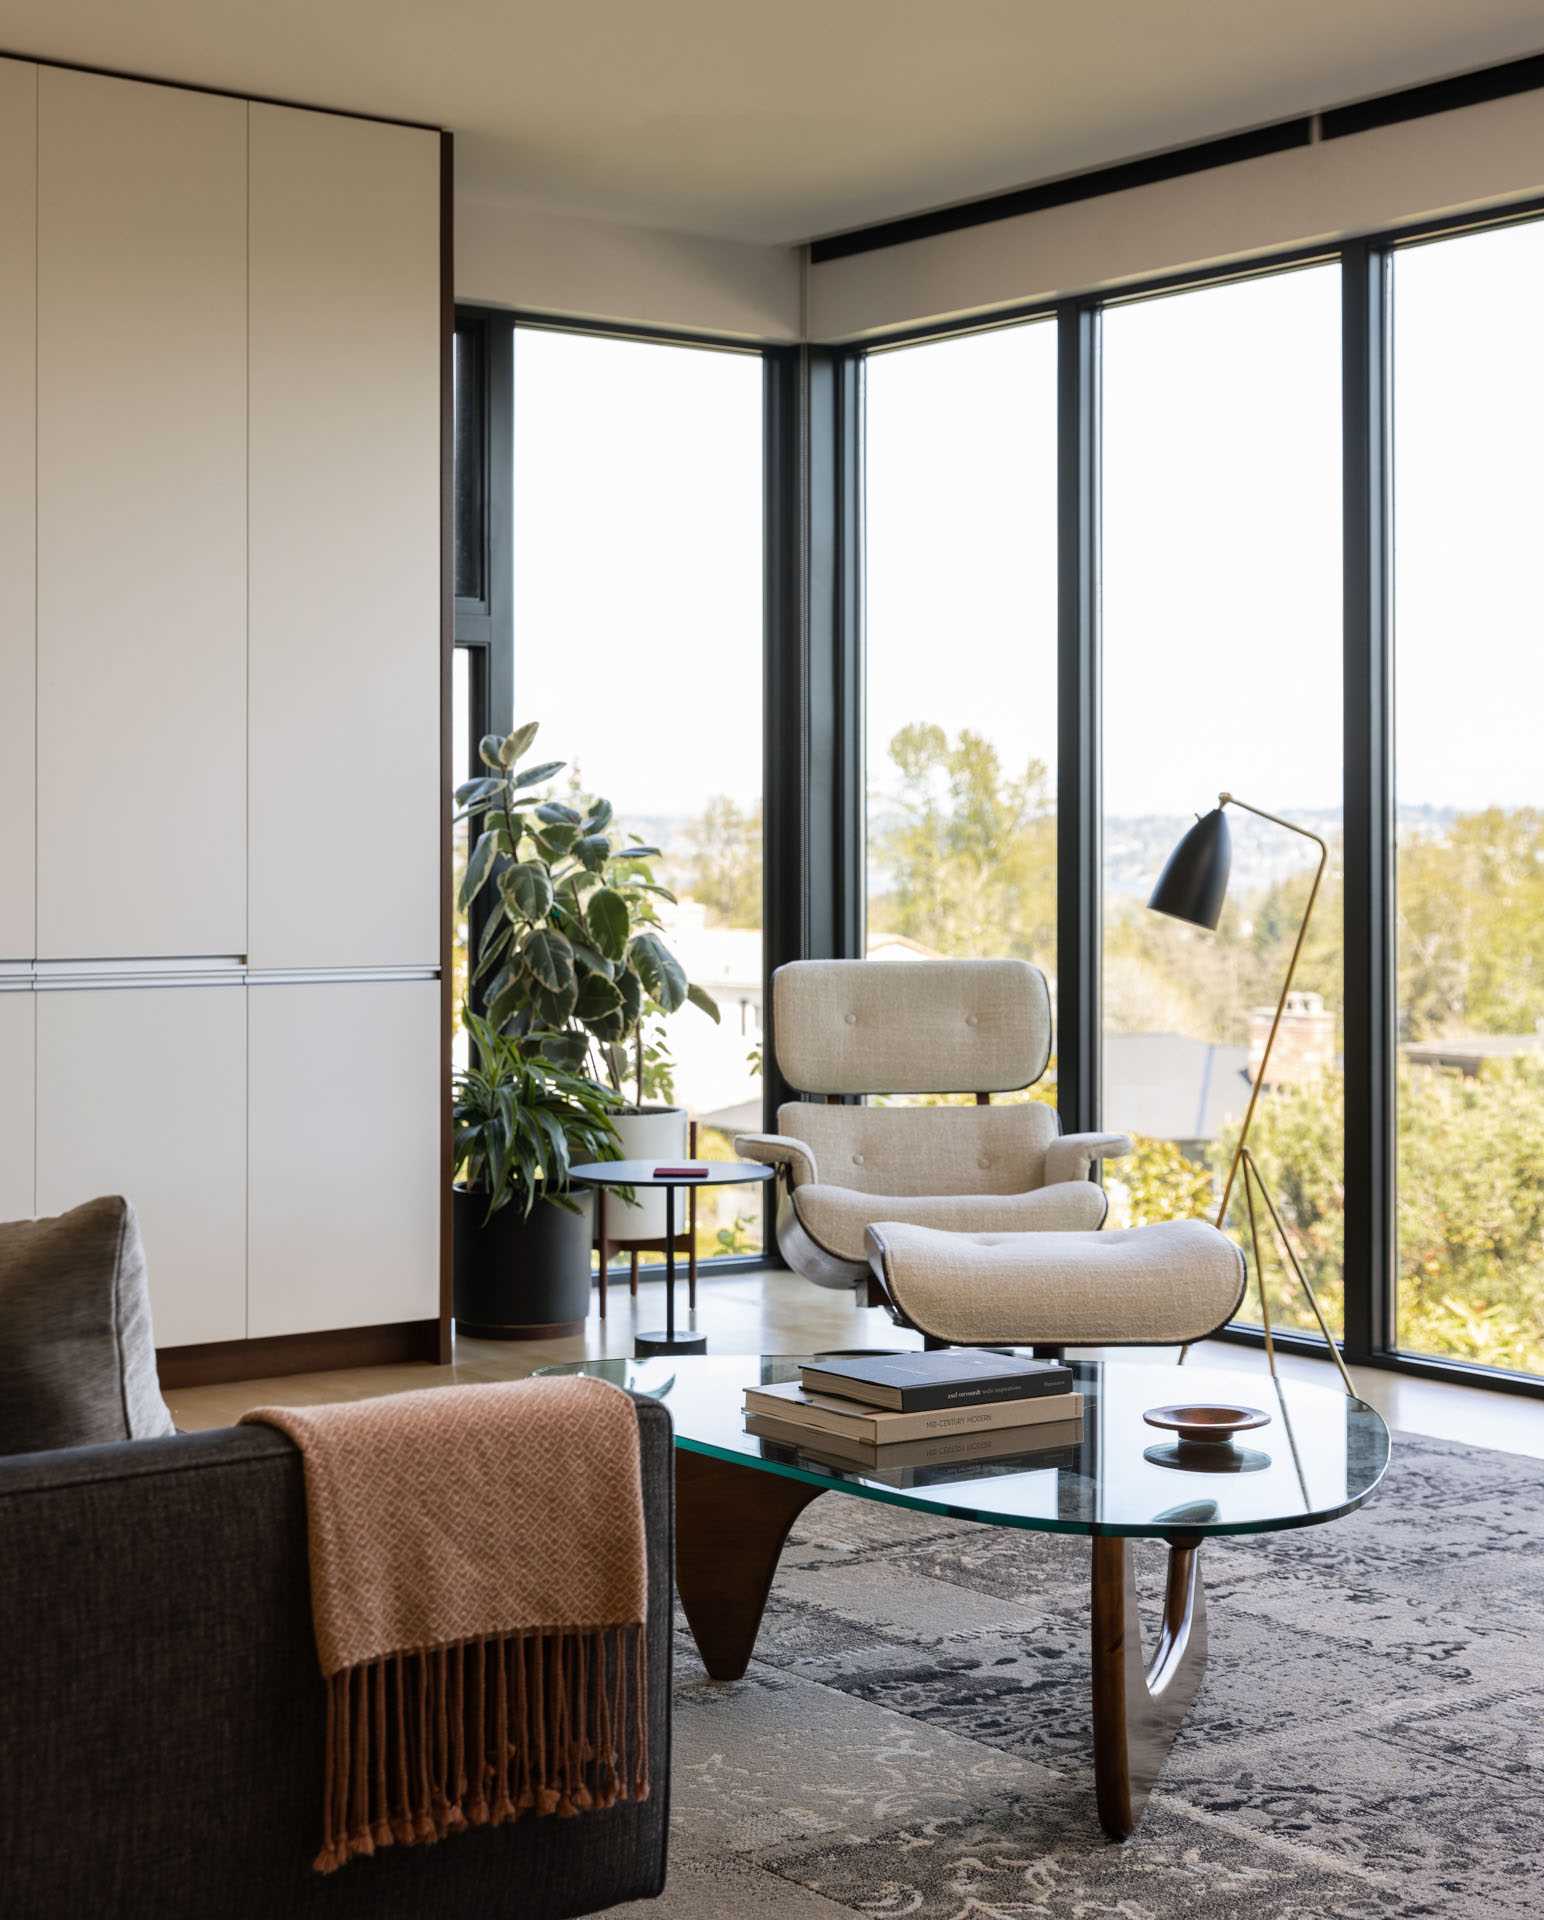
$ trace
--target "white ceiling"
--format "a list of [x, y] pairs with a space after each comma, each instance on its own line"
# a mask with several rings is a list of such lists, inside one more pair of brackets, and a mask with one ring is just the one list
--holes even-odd
[[764, 243], [791, 242], [1162, 149], [1544, 49], [1544, 14], [1536, 0], [1146, 0], [770, 0], [307, 0], [0, 0], [0, 49], [444, 125], [458, 134], [458, 190], [473, 197], [513, 197], [617, 221]]

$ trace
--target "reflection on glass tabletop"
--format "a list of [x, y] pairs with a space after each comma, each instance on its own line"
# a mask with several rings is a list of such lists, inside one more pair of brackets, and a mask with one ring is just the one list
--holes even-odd
[[[570, 1168], [570, 1178], [583, 1184], [599, 1186], [670, 1187], [682, 1188], [767, 1181], [775, 1177], [776, 1168], [768, 1164], [663, 1159], [657, 1160], [622, 1160], [584, 1164]], [[683, 1173], [684, 1168], [701, 1168], [701, 1172]], [[661, 1178], [658, 1169], [668, 1169], [668, 1173]]]
[[[1389, 1459], [1389, 1431], [1376, 1409], [1339, 1391], [1253, 1373], [1119, 1361], [1070, 1363], [1084, 1403], [1080, 1419], [1024, 1428], [1013, 1452], [1003, 1453], [1004, 1430], [940, 1441], [931, 1454], [909, 1442], [857, 1465], [822, 1452], [822, 1435], [797, 1446], [747, 1433], [742, 1407], [743, 1389], [797, 1380], [802, 1356], [704, 1355], [635, 1360], [601, 1359], [540, 1370], [545, 1373], [590, 1375], [661, 1400], [672, 1413], [677, 1447], [753, 1469], [901, 1506], [1034, 1530], [1123, 1536], [1216, 1535], [1280, 1530], [1326, 1522], [1361, 1505], [1377, 1486]], [[1241, 1403], [1266, 1410], [1270, 1420], [1235, 1443], [1190, 1452], [1152, 1444], [1160, 1437], [1144, 1422], [1145, 1411], [1180, 1401]]]

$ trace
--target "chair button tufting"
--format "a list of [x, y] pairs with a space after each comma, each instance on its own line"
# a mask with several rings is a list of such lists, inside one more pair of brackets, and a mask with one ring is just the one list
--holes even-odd
[[864, 1163], [864, 1156], [860, 1153], [855, 1153], [852, 1157], [852, 1163], [856, 1166], [862, 1166]]
[[845, 1014], [845, 1021], [849, 1026], [857, 1024], [857, 1016], [855, 1012], [850, 1011]]
[[977, 1165], [979, 1170], [989, 1170], [991, 1163], [988, 1157], [983, 1156], [978, 1158]]
[[970, 1026], [975, 1027], [978, 1023], [978, 1017], [973, 1013], [965, 1015], [965, 1023]]

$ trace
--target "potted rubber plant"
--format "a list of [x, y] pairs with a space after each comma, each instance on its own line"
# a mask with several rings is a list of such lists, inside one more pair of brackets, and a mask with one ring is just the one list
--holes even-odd
[[[612, 1114], [624, 1157], [659, 1161], [682, 1158], [687, 1145], [687, 1114], [674, 1101], [670, 1058], [662, 1023], [689, 1002], [716, 1022], [720, 1012], [710, 994], [690, 981], [665, 940], [657, 905], [675, 897], [654, 875], [661, 849], [617, 836], [611, 802], [589, 797], [576, 806], [542, 793], [567, 763], [528, 759], [540, 725], [532, 721], [506, 736], [486, 736], [479, 745], [485, 773], [457, 789], [457, 802], [480, 827], [469, 856], [460, 900], [467, 909], [486, 892], [490, 900], [470, 979], [482, 992], [490, 1027], [529, 1038], [546, 1057], [608, 1083], [617, 1101]], [[627, 1200], [613, 1239], [660, 1238], [664, 1231], [663, 1195], [650, 1191]]]
[[471, 1011], [465, 1015], [470, 1061], [454, 1077], [454, 1310], [459, 1331], [479, 1338], [545, 1338], [578, 1331], [589, 1312], [594, 1192], [570, 1184], [572, 1166], [619, 1157], [619, 1142], [610, 1116], [615, 1096], [587, 1076], [543, 1057], [531, 1041], [497, 1029]]

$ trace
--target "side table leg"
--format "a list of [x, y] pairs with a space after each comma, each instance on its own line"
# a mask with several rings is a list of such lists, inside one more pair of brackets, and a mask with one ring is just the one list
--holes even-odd
[[752, 1655], [768, 1592], [788, 1533], [795, 1519], [824, 1489], [755, 1468], [741, 1467], [678, 1447], [675, 1452], [676, 1486], [676, 1582], [683, 1609], [710, 1677], [730, 1681], [744, 1675]]
[[1194, 1538], [1171, 1540], [1162, 1624], [1152, 1659], [1144, 1665], [1140, 1618], [1129, 1542], [1121, 1538], [1095, 1537], [1092, 1542], [1092, 1699], [1097, 1803], [1101, 1825], [1110, 1837], [1123, 1841], [1133, 1831], [1201, 1681], [1206, 1661], [1205, 1597], [1197, 1562], [1198, 1541]]

